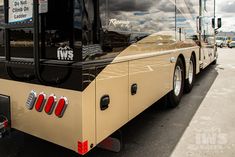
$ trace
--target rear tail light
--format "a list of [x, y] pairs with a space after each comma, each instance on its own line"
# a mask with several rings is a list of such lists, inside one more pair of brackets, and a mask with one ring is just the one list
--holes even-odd
[[68, 104], [68, 101], [66, 97], [61, 97], [57, 104], [56, 110], [55, 111], [55, 115], [60, 118], [63, 117], [63, 116]]
[[43, 109], [46, 99], [46, 95], [44, 93], [40, 93], [38, 97], [35, 105], [35, 109], [39, 112], [41, 112]]
[[46, 103], [45, 109], [44, 109], [47, 114], [50, 115], [51, 115], [53, 111], [56, 104], [56, 97], [53, 93], [51, 96], [50, 95]]
[[[48, 115], [51, 115], [55, 109], [55, 115], [60, 118], [62, 118], [64, 115], [66, 109], [68, 105], [68, 99], [65, 97], [61, 97], [57, 102], [57, 96], [56, 98], [55, 94], [51, 94], [47, 99], [47, 95], [43, 92], [41, 92], [38, 96], [36, 92], [32, 90], [29, 95], [26, 103], [26, 107], [30, 110], [32, 110], [34, 108], [37, 110], [35, 111], [42, 112], [43, 108], [44, 110]], [[2, 124], [3, 126], [3, 123]], [[7, 126], [7, 123], [6, 124]]]
[[37, 98], [37, 95], [35, 91], [31, 91], [29, 95], [26, 103], [26, 107], [30, 110], [32, 110], [34, 106], [35, 102]]

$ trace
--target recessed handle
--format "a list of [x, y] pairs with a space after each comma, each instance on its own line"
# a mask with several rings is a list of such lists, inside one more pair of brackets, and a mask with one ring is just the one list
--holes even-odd
[[137, 94], [138, 86], [136, 83], [132, 85], [131, 88], [131, 93], [132, 95], [136, 95]]
[[110, 99], [109, 95], [105, 95], [101, 98], [100, 103], [100, 109], [103, 111], [109, 108], [110, 100]]

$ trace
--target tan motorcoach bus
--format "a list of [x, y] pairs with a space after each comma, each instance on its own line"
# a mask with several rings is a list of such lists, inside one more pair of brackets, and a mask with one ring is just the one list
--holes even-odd
[[[221, 19], [216, 20], [214, 9], [214, 0], [142, 0], [138, 1], [130, 0], [121, 1], [113, 0], [0, 0], [0, 138], [4, 138], [7, 133], [13, 129], [18, 130], [75, 151], [83, 155], [101, 143], [127, 123], [164, 96], [167, 96], [167, 107], [171, 108], [178, 105], [183, 94], [192, 90], [195, 79], [195, 75], [212, 63], [216, 63], [217, 57], [215, 42], [215, 33], [217, 28], [221, 27]], [[113, 139], [109, 139], [111, 143], [119, 143]]]

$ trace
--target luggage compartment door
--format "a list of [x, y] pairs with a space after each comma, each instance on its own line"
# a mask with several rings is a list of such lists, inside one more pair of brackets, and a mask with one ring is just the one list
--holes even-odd
[[99, 73], [96, 79], [96, 130], [97, 144], [113, 133], [121, 127], [128, 122], [128, 85], [128, 62], [123, 63], [111, 64], [106, 67], [101, 67], [97, 68], [97, 73]]
[[173, 80], [171, 75], [169, 75], [173, 73], [173, 64], [170, 63], [170, 55], [161, 55], [163, 56], [158, 56], [149, 58], [130, 61], [129, 66], [129, 87], [133, 87], [136, 83], [137, 89], [136, 93], [130, 93], [129, 100], [129, 118], [132, 119], [149, 107], [155, 102], [168, 93], [172, 88], [172, 84]]

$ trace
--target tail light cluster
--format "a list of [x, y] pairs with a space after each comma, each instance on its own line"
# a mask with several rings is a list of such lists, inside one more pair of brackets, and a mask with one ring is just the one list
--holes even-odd
[[26, 103], [26, 107], [30, 110], [32, 110], [34, 107], [35, 106], [36, 111], [41, 112], [42, 112], [44, 108], [44, 111], [49, 115], [51, 115], [55, 108], [55, 115], [60, 118], [62, 118], [66, 109], [68, 104], [68, 99], [65, 97], [61, 97], [57, 102], [57, 97], [53, 94], [51, 94], [48, 98], [47, 96], [44, 92], [40, 93], [37, 97], [37, 93], [35, 91], [31, 91], [29, 95]]

